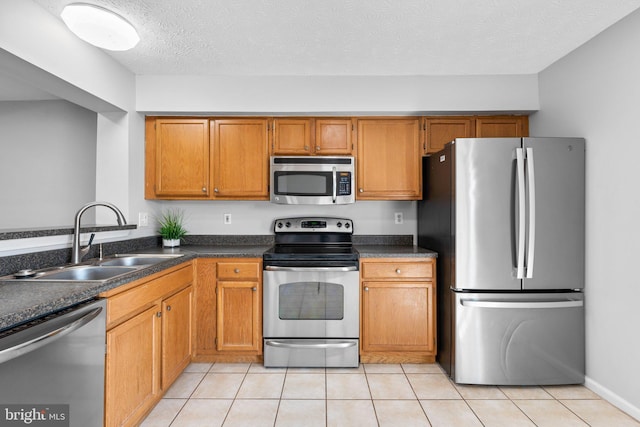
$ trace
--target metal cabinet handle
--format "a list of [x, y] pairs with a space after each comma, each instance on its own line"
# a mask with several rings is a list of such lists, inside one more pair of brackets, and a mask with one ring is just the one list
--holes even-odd
[[368, 287], [364, 287], [364, 291], [369, 291], [369, 288]]
[[363, 188], [359, 188], [359, 192], [362, 193], [364, 192]]
[[169, 304], [166, 309], [167, 311], [171, 311], [171, 307]]
[[236, 273], [236, 274], [240, 273], [240, 269], [236, 268], [234, 269], [234, 273]]
[[202, 192], [206, 192], [207, 190], [207, 188], [206, 187], [202, 187]]
[[257, 291], [257, 287], [253, 287], [252, 290], [253, 291]]
[[215, 194], [216, 193], [220, 192], [219, 191], [219, 190], [216, 186], [214, 189]]
[[156, 313], [156, 315], [158, 318], [162, 317], [162, 311], [161, 313], [160, 311]]
[[398, 274], [401, 274], [401, 270], [399, 268], [394, 271]]
[[316, 148], [316, 151], [320, 151], [321, 147], [319, 146], [314, 147]]
[[309, 151], [309, 148], [311, 148], [307, 145], [305, 145], [304, 148], [305, 151]]

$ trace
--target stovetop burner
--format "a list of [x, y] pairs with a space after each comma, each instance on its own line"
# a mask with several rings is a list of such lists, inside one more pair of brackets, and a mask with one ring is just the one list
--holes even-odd
[[265, 265], [280, 266], [302, 266], [306, 267], [315, 266], [353, 266], [358, 264], [358, 254], [352, 245], [353, 224], [351, 220], [342, 218], [308, 217], [298, 217], [296, 218], [285, 218], [276, 220], [274, 225], [275, 239], [276, 245], [264, 253], [263, 260]]

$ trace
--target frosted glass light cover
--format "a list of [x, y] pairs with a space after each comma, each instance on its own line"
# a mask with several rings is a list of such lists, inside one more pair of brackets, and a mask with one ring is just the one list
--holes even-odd
[[135, 29], [130, 23], [120, 16], [106, 9], [93, 5], [81, 3], [75, 3], [65, 6], [61, 14], [62, 19], [70, 30], [81, 39], [95, 46], [105, 49], [115, 51], [122, 51], [131, 49], [138, 43], [140, 39]]

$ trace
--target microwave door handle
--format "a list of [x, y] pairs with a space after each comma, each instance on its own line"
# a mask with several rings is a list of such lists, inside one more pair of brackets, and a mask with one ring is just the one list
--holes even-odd
[[332, 169], [333, 185], [333, 190], [332, 199], [334, 204], [336, 203], [337, 199], [337, 171], [335, 165]]

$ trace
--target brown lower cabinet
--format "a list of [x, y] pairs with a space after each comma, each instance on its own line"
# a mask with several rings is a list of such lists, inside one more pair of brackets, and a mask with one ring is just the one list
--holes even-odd
[[100, 295], [107, 298], [107, 323], [105, 377], [105, 426], [136, 426], [161, 398], [163, 394], [191, 361], [192, 344], [193, 268], [191, 261], [145, 278], [106, 292]]
[[361, 330], [361, 349], [360, 358], [362, 363], [430, 363], [435, 361], [436, 343], [435, 260], [431, 258], [388, 258], [361, 260], [361, 305], [362, 309]]
[[195, 314], [197, 334], [194, 349], [193, 360], [203, 362], [226, 361], [261, 361], [262, 349], [262, 258], [201, 258], [197, 260], [196, 301]]

